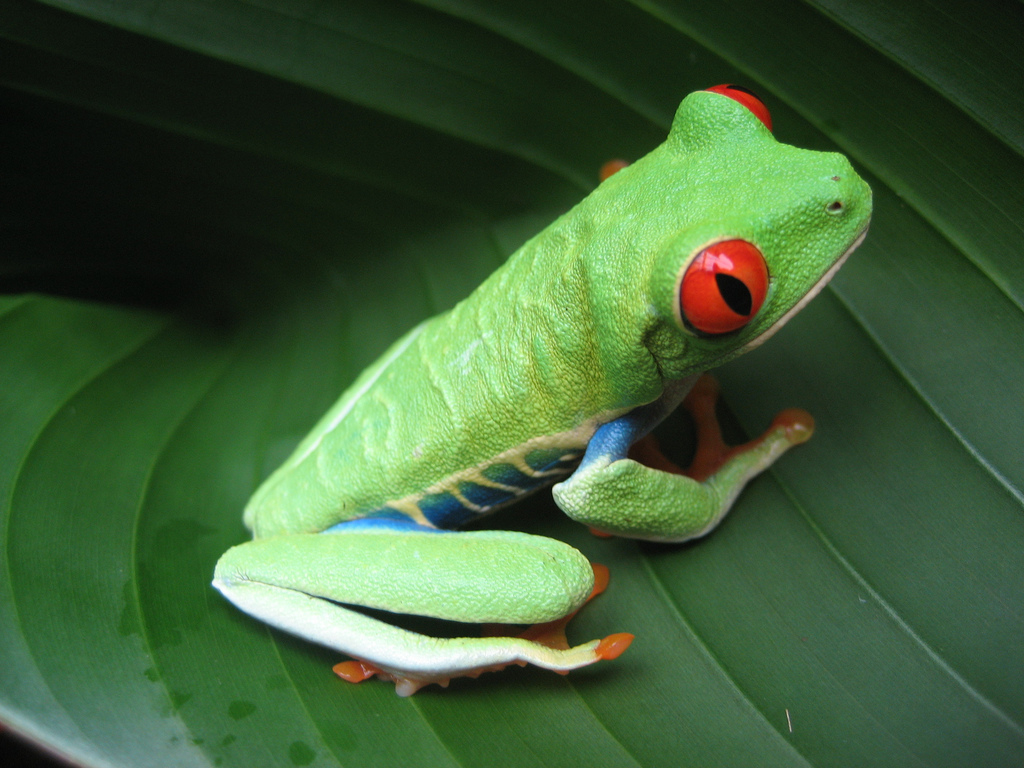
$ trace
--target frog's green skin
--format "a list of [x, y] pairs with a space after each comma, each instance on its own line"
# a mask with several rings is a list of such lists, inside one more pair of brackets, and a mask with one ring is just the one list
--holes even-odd
[[[666, 143], [615, 175], [520, 249], [464, 302], [411, 330], [359, 377], [289, 458], [255, 493], [244, 514], [255, 540], [230, 549], [219, 561], [213, 584], [242, 609], [277, 627], [376, 665], [408, 693], [425, 684], [518, 661], [564, 671], [598, 660], [598, 640], [563, 651], [521, 638], [430, 638], [394, 627], [339, 603], [472, 622], [532, 623], [556, 620], [578, 609], [593, 588], [591, 565], [577, 550], [551, 539], [506, 531], [445, 532], [557, 479], [554, 499], [570, 517], [619, 536], [677, 542], [705, 534], [720, 520], [743, 485], [793, 443], [778, 429], [760, 448], [736, 455], [705, 483], [645, 467], [625, 457], [625, 449], [679, 403], [698, 375], [763, 342], [818, 291], [865, 234], [871, 211], [871, 192], [842, 155], [803, 150], [779, 143], [747, 108], [719, 93], [695, 92], [682, 101]], [[717, 336], [701, 335], [684, 328], [677, 299], [681, 274], [708, 244], [739, 238], [757, 245], [769, 267], [770, 287], [761, 311], [740, 331]]]

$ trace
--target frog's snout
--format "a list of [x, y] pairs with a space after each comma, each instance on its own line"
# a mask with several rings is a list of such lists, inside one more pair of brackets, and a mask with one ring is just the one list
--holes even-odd
[[844, 212], [846, 206], [841, 197], [836, 199], [826, 205], [826, 211], [831, 214], [838, 215]]
[[858, 220], [862, 218], [865, 222], [870, 218], [871, 208], [871, 190], [864, 180], [858, 175], [845, 157], [840, 155], [836, 157], [839, 161], [828, 178], [828, 188], [826, 196], [825, 210], [830, 216], [845, 217], [855, 213]]
[[844, 213], [848, 206], [848, 202], [851, 198], [848, 189], [845, 189], [844, 176], [836, 174], [829, 179], [836, 184], [834, 190], [832, 190], [831, 201], [825, 205], [825, 209], [829, 214], [838, 215]]

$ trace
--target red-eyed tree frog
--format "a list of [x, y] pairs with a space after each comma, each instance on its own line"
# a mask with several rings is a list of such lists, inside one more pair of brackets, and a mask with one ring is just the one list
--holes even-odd
[[[865, 236], [871, 213], [871, 191], [842, 155], [796, 148], [774, 140], [768, 111], [756, 96], [737, 86], [717, 86], [685, 97], [664, 144], [606, 179], [587, 198], [531, 239], [462, 303], [412, 329], [360, 375], [284, 463], [256, 490], [243, 517], [254, 538], [222, 555], [213, 584], [236, 606], [269, 624], [353, 657], [335, 670], [351, 682], [376, 674], [396, 682], [398, 694], [407, 695], [427, 684], [525, 662], [563, 672], [620, 654], [633, 636], [620, 633], [569, 648], [561, 627], [602, 586], [605, 578], [578, 550], [556, 540], [519, 532], [456, 529], [553, 482], [554, 501], [571, 518], [610, 535], [674, 543], [705, 535], [719, 523], [746, 482], [811, 433], [811, 419], [801, 412], [782, 414], [762, 437], [738, 449], [722, 446], [713, 413], [714, 385], [700, 374], [762, 343], [816, 295]], [[688, 396], [700, 431], [696, 463], [685, 474], [663, 458], [644, 436]], [[380, 611], [465, 622], [540, 625], [516, 636], [433, 638], [382, 621]]]

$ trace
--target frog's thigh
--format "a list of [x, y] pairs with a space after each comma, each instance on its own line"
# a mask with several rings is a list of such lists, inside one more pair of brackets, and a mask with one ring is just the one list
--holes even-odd
[[523, 661], [559, 671], [594, 662], [597, 641], [560, 651], [516, 637], [438, 639], [407, 631], [338, 604], [342, 603], [472, 623], [539, 623], [561, 618], [583, 605], [593, 588], [593, 570], [584, 556], [569, 545], [543, 537], [507, 531], [431, 532], [424, 530], [393, 530], [354, 525], [350, 532], [283, 535], [250, 541], [226, 552], [217, 564], [214, 585], [240, 609], [282, 629], [404, 676], [452, 676], [481, 667]]

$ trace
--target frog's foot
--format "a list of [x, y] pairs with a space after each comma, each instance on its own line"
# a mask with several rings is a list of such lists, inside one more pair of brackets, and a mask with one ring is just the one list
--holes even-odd
[[793, 409], [779, 413], [765, 434], [739, 447], [725, 444], [715, 412], [719, 386], [713, 378], [704, 374], [695, 384], [683, 402], [697, 426], [697, 449], [691, 465], [683, 470], [662, 454], [653, 438], [646, 437], [631, 443], [643, 421], [632, 414], [600, 427], [576, 473], [552, 489], [556, 502], [571, 517], [590, 526], [594, 533], [668, 542], [684, 541], [706, 535], [721, 521], [746, 483], [777, 460], [786, 450], [809, 439], [813, 431], [813, 418], [803, 410]]
[[775, 445], [784, 450], [809, 440], [814, 431], [814, 419], [806, 410], [795, 408], [787, 409], [776, 414], [771, 425], [760, 437], [738, 446], [730, 446], [725, 443], [715, 409], [720, 393], [719, 383], [712, 375], [704, 374], [697, 381], [681, 404], [691, 414], [696, 427], [697, 447], [689, 467], [681, 468], [663, 454], [653, 433], [646, 435], [631, 446], [628, 453], [629, 458], [653, 469], [687, 476], [701, 482], [707, 480], [732, 458], [754, 451], [765, 444]]
[[[395, 682], [398, 694], [407, 695], [430, 683], [446, 684], [449, 679], [529, 663], [561, 673], [616, 656], [627, 648], [632, 636], [616, 635], [571, 647], [553, 626], [577, 611], [594, 592], [594, 571], [581, 553], [566, 544], [540, 536], [504, 531], [441, 532], [410, 526], [400, 529], [369, 526], [364, 520], [349, 531], [321, 534], [287, 534], [249, 542], [227, 551], [218, 564], [213, 584], [238, 607], [270, 624], [354, 657], [334, 670], [343, 678], [354, 682], [376, 675]], [[409, 631], [357, 610], [361, 607], [469, 623], [539, 624], [545, 629], [530, 629], [522, 636], [437, 638]]]

